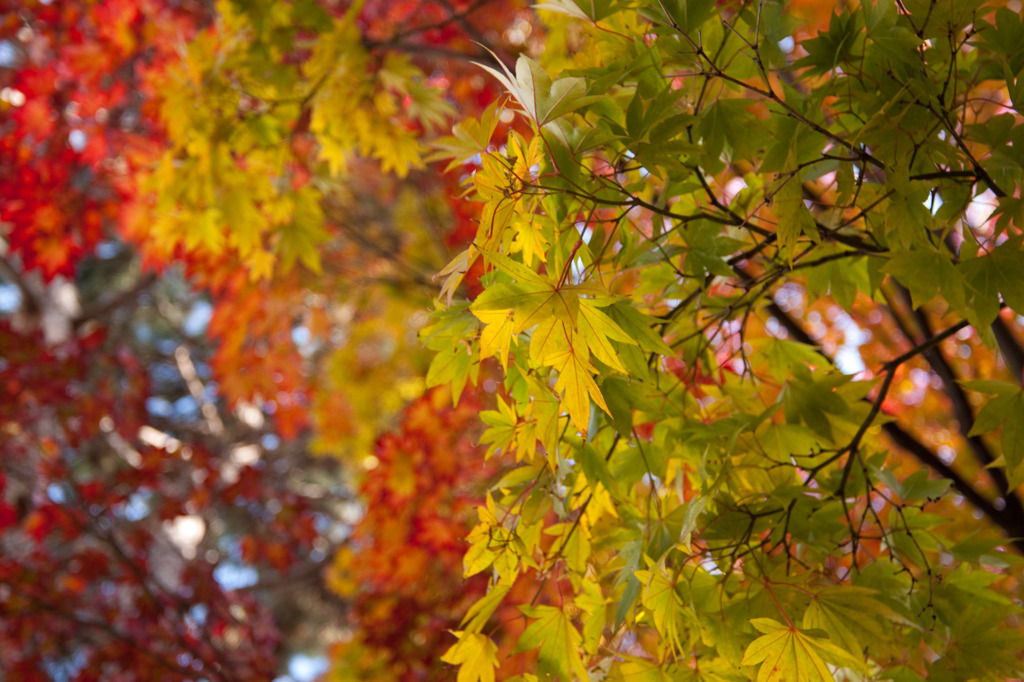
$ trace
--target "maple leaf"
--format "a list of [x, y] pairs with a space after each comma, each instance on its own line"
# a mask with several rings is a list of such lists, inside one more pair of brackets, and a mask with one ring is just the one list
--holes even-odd
[[627, 369], [623, 366], [615, 349], [612, 345], [611, 341], [633, 345], [638, 344], [614, 320], [600, 310], [593, 299], [582, 299], [580, 303], [580, 310], [578, 318], [578, 327], [580, 336], [584, 339], [589, 349], [597, 359], [614, 369], [628, 375]]
[[804, 614], [802, 625], [806, 630], [819, 629], [827, 632], [831, 640], [850, 653], [870, 649], [872, 643], [884, 640], [891, 622], [900, 623], [904, 619], [875, 598], [878, 592], [870, 589], [851, 585], [838, 585], [824, 588], [817, 592]]
[[[844, 663], [853, 658], [828, 641], [809, 636], [792, 626], [788, 626], [768, 618], [757, 618], [750, 621], [753, 626], [764, 634], [749, 645], [745, 651], [741, 665], [746, 666], [760, 664], [757, 676], [758, 682], [798, 680], [812, 682], [831, 682], [834, 678], [828, 666], [822, 656], [833, 657], [838, 654]], [[854, 658], [853, 662], [859, 665]]]
[[552, 318], [536, 328], [531, 343], [531, 355], [535, 361], [552, 367], [559, 373], [554, 389], [562, 394], [561, 403], [580, 432], [586, 433], [590, 418], [590, 400], [607, 413], [609, 409], [593, 376], [597, 371], [589, 361], [589, 351], [582, 336], [565, 323]]
[[498, 252], [484, 252], [485, 258], [503, 272], [514, 278], [515, 282], [499, 284], [489, 288], [474, 301], [471, 310], [517, 310], [515, 333], [528, 329], [550, 315], [574, 323], [579, 307], [579, 295], [592, 291], [592, 287], [581, 285], [561, 286], [520, 263]]
[[562, 608], [550, 606], [521, 606], [520, 610], [529, 618], [533, 619], [521, 636], [516, 645], [517, 652], [539, 649], [538, 675], [542, 678], [553, 675], [556, 679], [569, 680], [575, 674], [581, 679], [586, 679], [587, 674], [578, 650], [583, 638]]
[[54, 236], [38, 237], [33, 245], [35, 252], [31, 265], [41, 267], [46, 277], [51, 278], [58, 273], [68, 273], [74, 262], [74, 258], [79, 250], [66, 237]]
[[1020, 261], [1024, 254], [1024, 250], [1019, 243], [1007, 242], [998, 246], [988, 255], [962, 260], [958, 268], [963, 274], [972, 296], [972, 309], [968, 313], [976, 312], [980, 325], [989, 325], [998, 314], [1000, 293], [1007, 304], [1019, 313], [1024, 307], [1024, 289], [1017, 275]]
[[221, 223], [221, 215], [219, 209], [210, 209], [201, 213], [185, 223], [184, 232], [184, 246], [190, 250], [206, 250], [213, 254], [218, 254], [223, 252], [227, 239]]
[[1011, 486], [1017, 486], [1024, 481], [1024, 424], [1019, 417], [1024, 411], [1024, 391], [1013, 385], [1001, 382], [987, 381], [976, 381], [965, 384], [970, 388], [980, 392], [995, 395], [979, 410], [975, 423], [967, 435], [974, 436], [983, 434], [1001, 427], [1002, 431], [1000, 438], [1003, 459]]
[[[460, 664], [460, 679], [688, 679], [877, 677], [1020, 678], [1019, 604], [1012, 600], [1024, 469], [1020, 380], [1020, 198], [1022, 17], [992, 2], [875, 4], [759, 3], [755, 12], [708, 0], [546, 0], [537, 15], [513, 3], [383, 2], [200, 3], [73, 0], [25, 4], [0, 33], [15, 55], [3, 69], [0, 199], [7, 295], [0, 311], [0, 384], [19, 399], [0, 404], [7, 506], [0, 504], [0, 532], [30, 545], [17, 562], [0, 561], [0, 582], [12, 586], [15, 629], [0, 627], [0, 665], [12, 679], [37, 679], [65, 663], [24, 636], [45, 631], [68, 643], [79, 677], [191, 677], [231, 660], [238, 678], [268, 679], [289, 645], [262, 590], [224, 590], [213, 575], [216, 552], [186, 563], [179, 580], [209, 612], [195, 620], [192, 598], [160, 590], [126, 610], [117, 605], [142, 588], [155, 538], [129, 515], [207, 518], [210, 547], [225, 545], [268, 578], [312, 557], [335, 494], [307, 493], [331, 482], [358, 488], [361, 516], [336, 563], [354, 637], [329, 653], [338, 676], [405, 681], [452, 677], [439, 658]], [[30, 302], [56, 302], [26, 270], [66, 273], [83, 311], [60, 348], [44, 353]], [[419, 173], [426, 134], [454, 110], [467, 117], [436, 147], [452, 174]], [[424, 275], [460, 249], [441, 274], [443, 307], [424, 328]], [[490, 61], [491, 80], [467, 62], [482, 35], [498, 56], [531, 52], [509, 69]], [[175, 277], [119, 293], [138, 264]], [[193, 349], [191, 382], [162, 347]], [[341, 459], [345, 475], [317, 469], [308, 448]], [[775, 607], [798, 617], [799, 628], [759, 617]], [[19, 495], [26, 465], [46, 495]], [[961, 380], [991, 398], [977, 404], [954, 388]], [[197, 305], [200, 296], [215, 308], [204, 331]]]
[[438, 296], [439, 300], [443, 299], [449, 307], [453, 298], [469, 269], [471, 264], [476, 258], [476, 250], [471, 246], [461, 252], [450, 261], [435, 277], [439, 279], [443, 278], [443, 283]]
[[552, 80], [538, 63], [523, 54], [517, 61], [515, 76], [497, 59], [501, 72], [482, 63], [480, 66], [494, 77], [513, 94], [522, 107], [539, 126], [600, 99], [600, 97], [586, 95], [587, 89], [584, 79], [575, 77], [566, 77]]
[[546, 247], [548, 243], [542, 231], [535, 223], [522, 220], [517, 220], [512, 222], [512, 227], [515, 231], [515, 238], [511, 248], [513, 253], [522, 252], [523, 262], [528, 268], [532, 268], [535, 259], [541, 263], [546, 261]]
[[480, 360], [497, 355], [504, 370], [508, 368], [508, 355], [511, 344], [515, 339], [514, 328], [514, 312], [509, 310], [478, 310], [473, 312], [484, 325], [480, 340]]
[[457, 682], [493, 682], [495, 678], [494, 668], [498, 666], [497, 657], [497, 647], [491, 639], [484, 634], [460, 631], [452, 632], [458, 638], [458, 642], [450, 648], [440, 659], [446, 662], [459, 666]]
[[680, 617], [683, 603], [676, 591], [676, 586], [670, 576], [664, 570], [645, 571], [635, 571], [635, 576], [641, 583], [643, 591], [642, 603], [651, 613], [654, 625], [662, 636], [673, 646], [681, 646], [681, 621]]

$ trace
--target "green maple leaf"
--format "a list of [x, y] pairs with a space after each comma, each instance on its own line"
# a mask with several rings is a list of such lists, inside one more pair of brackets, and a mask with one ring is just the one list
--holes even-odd
[[582, 592], [576, 597], [575, 602], [587, 615], [583, 631], [583, 645], [586, 651], [592, 653], [596, 651], [601, 641], [602, 634], [605, 628], [607, 617], [607, 611], [606, 607], [609, 601], [602, 592], [600, 586], [590, 581], [583, 581], [582, 586]]
[[788, 177], [775, 193], [773, 198], [774, 210], [777, 220], [777, 232], [780, 251], [783, 257], [788, 260], [794, 255], [796, 246], [800, 237], [805, 234], [812, 235], [817, 242], [817, 230], [813, 217], [803, 202], [803, 195], [798, 177]]
[[578, 648], [582, 641], [582, 637], [567, 615], [562, 609], [551, 606], [521, 606], [520, 610], [529, 618], [534, 619], [520, 637], [515, 648], [516, 653], [539, 648], [538, 674], [540, 679], [559, 679], [567, 682], [573, 679], [573, 673], [581, 679], [588, 679], [587, 672], [579, 653]]
[[783, 396], [786, 418], [791, 423], [802, 422], [819, 434], [828, 438], [832, 438], [832, 426], [828, 415], [844, 416], [850, 414], [850, 406], [842, 396], [834, 390], [849, 381], [848, 377], [836, 374], [824, 375], [813, 375], [804, 367], [795, 367], [793, 379], [786, 386]]
[[756, 437], [757, 442], [767, 455], [774, 460], [787, 460], [793, 456], [807, 456], [819, 448], [822, 441], [821, 437], [808, 427], [797, 424], [768, 422], [765, 427], [759, 430]]
[[607, 308], [607, 313], [618, 326], [645, 351], [660, 353], [667, 356], [675, 355], [674, 351], [667, 345], [662, 337], [652, 327], [656, 320], [636, 310], [628, 301], [619, 301]]
[[1000, 294], [1007, 305], [1019, 313], [1024, 313], [1024, 279], [1020, 275], [1020, 265], [1024, 260], [1024, 249], [1018, 244], [1007, 242], [992, 250], [988, 255], [965, 260], [958, 266], [972, 294], [972, 309], [976, 311], [976, 320], [979, 325], [988, 326], [998, 314]]
[[472, 312], [511, 310], [515, 312], [513, 331], [517, 334], [538, 324], [552, 316], [575, 325], [580, 305], [580, 296], [604, 293], [598, 285], [586, 284], [560, 286], [546, 277], [498, 252], [484, 252], [485, 258], [501, 272], [515, 278], [515, 282], [499, 282], [489, 287], [479, 295], [470, 308]]
[[875, 642], [885, 640], [892, 630], [892, 622], [903, 622], [901, 617], [875, 598], [876, 590], [850, 585], [837, 585], [823, 588], [814, 597], [804, 614], [802, 625], [805, 629], [819, 629], [827, 632], [831, 640], [850, 652], [860, 652]]
[[808, 55], [797, 62], [795, 68], [809, 67], [808, 73], [812, 75], [819, 75], [827, 72], [849, 59], [858, 35], [858, 25], [853, 16], [843, 13], [833, 14], [828, 32], [821, 32], [814, 38], [803, 41], [802, 46]]
[[468, 348], [465, 343], [457, 342], [450, 347], [437, 353], [432, 360], [427, 372], [426, 381], [427, 386], [435, 386], [448, 383], [452, 386], [453, 400], [457, 401], [470, 378], [476, 379], [474, 369], [478, 369], [479, 364], [474, 365]]
[[994, 393], [995, 397], [989, 400], [978, 413], [975, 423], [968, 436], [976, 436], [1001, 428], [1000, 440], [1003, 463], [1006, 469], [1010, 487], [1014, 488], [1024, 481], [1024, 404], [1024, 391], [1015, 385], [1001, 382], [987, 381], [965, 382], [968, 388], [984, 393]]
[[950, 262], [949, 256], [936, 249], [923, 249], [910, 251], [898, 252], [881, 270], [892, 275], [909, 290], [914, 308], [919, 307], [941, 293], [955, 310], [962, 311], [965, 307], [964, 277]]
[[677, 648], [681, 646], [680, 615], [684, 607], [681, 599], [676, 591], [674, 582], [664, 570], [656, 570], [652, 571], [642, 570], [634, 574], [643, 586], [642, 595], [642, 602], [644, 607], [649, 610], [655, 627], [658, 631], [672, 646]]
[[[786, 625], [768, 618], [755, 618], [750, 621], [753, 626], [764, 634], [749, 645], [744, 654], [741, 665], [746, 666], [760, 664], [756, 682], [834, 682], [834, 678], [823, 656], [834, 661], [837, 657], [843, 660], [844, 665], [852, 661], [851, 656], [827, 640], [811, 636], [790, 625]], [[853, 660], [856, 667], [860, 667], [859, 661]]]
[[515, 76], [496, 58], [501, 71], [482, 64], [478, 65], [496, 78], [515, 98], [532, 119], [540, 126], [590, 103], [598, 101], [600, 97], [586, 96], [587, 88], [585, 79], [577, 77], [565, 77], [553, 81], [538, 63], [522, 54], [516, 64]]
[[723, 258], [736, 251], [743, 243], [739, 241], [721, 234], [721, 226], [709, 221], [696, 221], [686, 230], [685, 237], [688, 247], [683, 265], [684, 273], [699, 277], [705, 277], [708, 273], [727, 277], [734, 274], [732, 269]]
[[959, 614], [949, 633], [946, 652], [929, 667], [933, 677], [940, 679], [956, 679], [952, 675], [962, 678], [964, 671], [971, 671], [971, 679], [995, 680], [1019, 678], [1024, 672], [1019, 656], [1021, 649], [1024, 645], [1024, 635], [1011, 627], [1006, 627], [1006, 617], [1016, 610], [1003, 607], [972, 608]]

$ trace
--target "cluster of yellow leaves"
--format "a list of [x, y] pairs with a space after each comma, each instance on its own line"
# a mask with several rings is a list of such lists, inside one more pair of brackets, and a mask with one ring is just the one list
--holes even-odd
[[551, 367], [558, 373], [554, 389], [562, 398], [562, 405], [579, 431], [585, 432], [588, 427], [591, 401], [607, 413], [608, 408], [593, 375], [597, 372], [591, 361], [591, 354], [618, 372], [626, 372], [611, 341], [633, 345], [634, 341], [601, 309], [616, 302], [607, 290], [595, 282], [566, 284], [560, 275], [557, 281], [540, 274], [498, 252], [484, 255], [499, 270], [513, 279], [511, 283], [489, 287], [469, 308], [483, 323], [480, 339], [480, 359], [497, 356], [506, 369], [510, 344], [522, 332], [532, 329], [529, 346], [529, 358], [536, 367]]
[[[157, 197], [152, 216], [145, 216], [148, 247], [166, 257], [178, 249], [213, 257], [234, 257], [247, 267], [252, 280], [270, 278], [277, 262], [287, 271], [297, 261], [316, 273], [321, 269], [319, 247], [330, 238], [319, 203], [324, 188], [309, 180], [323, 161], [330, 176], [343, 176], [354, 154], [376, 160], [384, 172], [402, 176], [424, 164], [420, 130], [440, 127], [453, 112], [438, 89], [427, 86], [423, 72], [400, 53], [369, 54], [353, 21], [361, 3], [355, 3], [344, 17], [306, 16], [304, 6], [278, 5], [261, 14], [236, 12], [230, 2], [220, 1], [217, 22], [182, 49], [183, 60], [172, 68], [150, 75], [160, 96], [159, 111], [171, 144], [145, 186]], [[295, 64], [291, 34], [305, 25], [316, 32], [310, 58]]]
[[[474, 195], [483, 202], [479, 231], [473, 245], [457, 256], [441, 274], [445, 279], [441, 295], [449, 301], [470, 264], [480, 256], [493, 270], [495, 281], [468, 308], [480, 322], [479, 343], [469, 350], [444, 351], [460, 344], [440, 345], [428, 385], [465, 377], [475, 363], [495, 356], [507, 371], [510, 353], [526, 338], [527, 364], [538, 371], [551, 371], [558, 400], [543, 411], [567, 414], [578, 431], [586, 433], [590, 420], [591, 403], [608, 414], [608, 405], [594, 377], [598, 372], [593, 360], [623, 375], [631, 374], [620, 355], [622, 347], [667, 350], [661, 338], [651, 330], [651, 320], [584, 270], [582, 255], [589, 249], [579, 231], [559, 232], [553, 220], [542, 210], [540, 197], [530, 190], [542, 162], [537, 135], [527, 143], [517, 132], [511, 132], [503, 152], [484, 153], [473, 179]], [[486, 131], [493, 131], [493, 111], [485, 112], [479, 130], [456, 130], [456, 136], [440, 143], [450, 154], [466, 156], [487, 139]], [[523, 58], [518, 72], [521, 83], [531, 82], [540, 73], [535, 63]], [[541, 431], [552, 436], [542, 441], [552, 458], [557, 446], [556, 429], [547, 428], [554, 420], [547, 418]], [[565, 105], [561, 97], [550, 101], [546, 114], [580, 104], [577, 97]], [[551, 84], [550, 92], [562, 92]]]
[[409, 98], [419, 123], [431, 129], [440, 126], [454, 111], [435, 91], [420, 85], [425, 75], [404, 55], [388, 53], [374, 71], [369, 68], [371, 57], [362, 46], [356, 28], [348, 24], [339, 24], [332, 33], [323, 37], [304, 69], [306, 78], [316, 86], [311, 96], [312, 114], [310, 129], [318, 137], [321, 158], [327, 162], [333, 175], [343, 174], [347, 167], [346, 160], [356, 153], [379, 160], [382, 171], [404, 177], [410, 169], [423, 167], [423, 152], [418, 133], [403, 115], [403, 100]]

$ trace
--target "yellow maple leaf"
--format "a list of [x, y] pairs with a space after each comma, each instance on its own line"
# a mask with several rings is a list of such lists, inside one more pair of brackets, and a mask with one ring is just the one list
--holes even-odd
[[450, 306], [454, 295], [476, 257], [476, 251], [472, 245], [452, 259], [436, 276], [436, 278], [443, 278], [443, 284], [437, 300], [445, 300], [445, 305]]
[[785, 680], [805, 680], [809, 682], [831, 682], [834, 678], [820, 654], [824, 651], [838, 648], [826, 640], [812, 637], [792, 626], [787, 626], [768, 618], [755, 618], [750, 621], [753, 626], [764, 634], [747, 647], [741, 665], [746, 666], [761, 663], [757, 677], [758, 682], [781, 682]]
[[515, 238], [511, 246], [511, 252], [522, 252], [524, 264], [528, 267], [533, 268], [534, 257], [541, 262], [546, 262], [546, 253], [545, 248], [548, 243], [541, 230], [533, 221], [515, 220], [512, 225], [515, 231]]
[[452, 632], [460, 639], [441, 657], [443, 661], [460, 666], [456, 682], [494, 682], [497, 663], [497, 647], [491, 639], [483, 634], [456, 631]]
[[514, 313], [510, 310], [481, 310], [474, 313], [484, 324], [481, 334], [480, 343], [480, 360], [497, 355], [503, 368], [507, 370], [508, 355], [511, 343], [515, 339], [514, 330]]
[[349, 149], [333, 137], [329, 135], [321, 135], [319, 139], [320, 144], [319, 153], [320, 158], [327, 162], [330, 174], [333, 175], [341, 175], [347, 168], [347, 162], [349, 154]]
[[185, 247], [190, 251], [200, 250], [215, 254], [222, 253], [227, 240], [220, 219], [220, 210], [213, 208], [200, 213], [192, 219], [184, 223], [185, 232], [184, 237]]
[[597, 308], [592, 299], [581, 299], [578, 318], [578, 327], [580, 336], [584, 339], [589, 349], [599, 360], [615, 370], [628, 374], [627, 370], [622, 364], [614, 348], [611, 344], [611, 340], [632, 345], [637, 345], [635, 341], [608, 316]]
[[574, 346], [571, 339], [567, 348], [551, 356], [550, 361], [558, 372], [558, 379], [554, 388], [563, 395], [562, 404], [573, 423], [580, 432], [585, 434], [588, 430], [590, 409], [590, 399], [609, 415], [609, 410], [593, 376], [596, 371], [589, 361], [589, 354], [584, 345], [578, 343]]
[[529, 352], [532, 361], [540, 365], [553, 366], [555, 357], [561, 358], [569, 346], [569, 342], [572, 337], [572, 330], [562, 322], [553, 317], [549, 317], [536, 326], [531, 336]]
[[257, 249], [245, 258], [249, 268], [249, 280], [253, 282], [259, 281], [265, 279], [270, 279], [273, 273], [273, 267], [276, 260], [274, 254], [264, 249]]

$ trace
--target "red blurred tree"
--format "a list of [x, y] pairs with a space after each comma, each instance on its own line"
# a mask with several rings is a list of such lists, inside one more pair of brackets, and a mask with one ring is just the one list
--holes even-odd
[[[403, 402], [420, 394], [427, 361], [415, 340], [434, 287], [429, 277], [474, 233], [473, 213], [451, 199], [458, 181], [424, 167], [420, 139], [447, 124], [454, 105], [476, 113], [498, 94], [468, 60], [488, 57], [477, 41], [510, 55], [503, 31], [525, 17], [515, 2], [340, 3], [307, 1], [275, 6], [159, 0], [105, 0], [98, 2], [0, 3], [0, 381], [5, 393], [0, 424], [0, 665], [18, 679], [263, 679], [282, 669], [294, 650], [320, 651], [342, 624], [344, 602], [325, 587], [319, 572], [342, 544], [387, 546], [389, 529], [373, 525], [380, 490], [402, 485], [386, 454], [401, 435], [383, 437], [378, 478], [366, 478], [367, 506], [356, 503], [354, 477], [380, 431], [393, 424]], [[420, 608], [441, 607], [422, 660], [444, 653], [443, 629], [457, 624], [459, 542], [474, 469], [428, 460], [455, 477], [445, 498], [454, 517], [404, 518], [433, 539], [421, 547], [424, 560], [437, 550], [446, 558], [437, 597]], [[452, 410], [427, 397], [408, 413], [417, 438], [451, 439], [446, 427], [465, 427], [472, 404]], [[363, 597], [348, 604], [358, 623], [388, 618]], [[349, 116], [362, 123], [352, 140], [332, 121]], [[397, 625], [370, 638], [375, 647], [403, 637]], [[346, 544], [347, 525], [361, 507], [370, 515]], [[409, 611], [408, 633], [428, 629]], [[423, 441], [429, 458], [447, 451]]]

